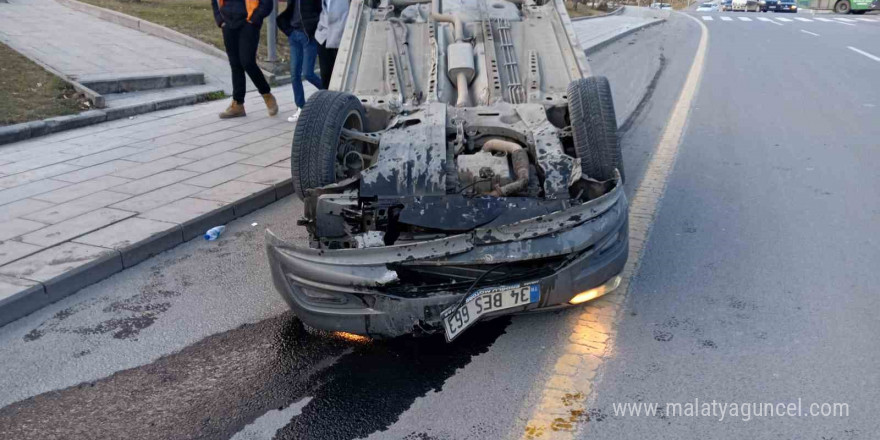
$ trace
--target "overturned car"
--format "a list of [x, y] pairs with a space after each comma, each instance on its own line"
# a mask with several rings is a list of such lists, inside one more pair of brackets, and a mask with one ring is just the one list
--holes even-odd
[[275, 286], [304, 323], [320, 329], [386, 337], [443, 331], [450, 341], [478, 320], [514, 313], [550, 310], [587, 301], [616, 288], [628, 254], [627, 207], [614, 109], [607, 79], [591, 75], [561, 0], [353, 0], [329, 90], [315, 92], [302, 110], [292, 144], [291, 168], [295, 192], [304, 201], [304, 216], [298, 222], [309, 230], [309, 247], [286, 243], [267, 230], [267, 249]]

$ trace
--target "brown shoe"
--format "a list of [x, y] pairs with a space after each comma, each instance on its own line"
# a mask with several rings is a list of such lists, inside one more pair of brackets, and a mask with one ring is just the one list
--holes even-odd
[[265, 94], [261, 94], [266, 104], [268, 111], [269, 116], [275, 116], [278, 112], [279, 109], [275, 98], [270, 92]]
[[226, 119], [246, 116], [244, 105], [234, 100], [233, 99], [228, 108], [223, 112], [219, 114], [219, 119]]

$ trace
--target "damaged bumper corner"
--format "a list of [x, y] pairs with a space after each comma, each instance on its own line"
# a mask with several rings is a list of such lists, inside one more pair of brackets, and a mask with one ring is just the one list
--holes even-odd
[[[480, 228], [440, 239], [366, 248], [327, 250], [302, 247], [283, 241], [267, 229], [266, 243], [274, 285], [304, 324], [324, 330], [341, 331], [370, 336], [393, 337], [409, 333], [441, 331], [441, 311], [460, 300], [470, 288], [521, 282], [537, 282], [540, 286], [540, 301], [497, 314], [512, 314], [567, 306], [574, 295], [601, 285], [621, 272], [628, 256], [627, 201], [620, 184], [605, 195], [581, 204], [545, 215], [491, 228]], [[450, 279], [445, 283], [430, 282], [432, 279]], [[480, 279], [490, 269], [497, 273]]]

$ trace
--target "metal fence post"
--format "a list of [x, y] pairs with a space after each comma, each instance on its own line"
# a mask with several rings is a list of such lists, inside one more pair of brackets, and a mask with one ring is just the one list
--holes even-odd
[[273, 7], [269, 17], [269, 22], [267, 30], [268, 58], [267, 62], [274, 63], [277, 61], [277, 32], [278, 30], [276, 17], [277, 19], [278, 0], [272, 0], [273, 4]]

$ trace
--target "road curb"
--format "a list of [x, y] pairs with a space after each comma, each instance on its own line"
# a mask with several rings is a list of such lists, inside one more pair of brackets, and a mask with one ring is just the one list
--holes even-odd
[[161, 99], [149, 102], [118, 107], [105, 108], [98, 110], [89, 110], [73, 115], [62, 116], [0, 127], [0, 145], [21, 141], [50, 134], [129, 117], [141, 114], [183, 106], [196, 104], [208, 101], [209, 95], [215, 92], [203, 92], [190, 95]]
[[666, 18], [658, 18], [633, 27], [595, 44], [584, 48], [584, 52], [589, 55], [618, 40], [638, 31], [665, 22]]
[[[8, 275], [0, 274], [0, 327], [28, 315], [77, 292], [81, 289], [138, 264], [149, 258], [200, 236], [211, 227], [225, 224], [290, 195], [293, 191], [292, 179], [286, 179], [263, 190], [222, 206], [214, 210], [152, 235], [138, 242], [116, 249], [106, 249], [105, 253], [80, 266], [64, 272], [50, 279], [41, 281], [29, 279], [25, 276], [16, 277]], [[77, 244], [76, 237], [70, 241]]]
[[623, 13], [626, 5], [621, 5], [614, 10], [610, 12], [604, 14], [592, 16], [577, 17], [573, 18], [570, 17], [570, 20], [574, 22], [587, 20], [601, 18], [614, 15], [619, 15]]

